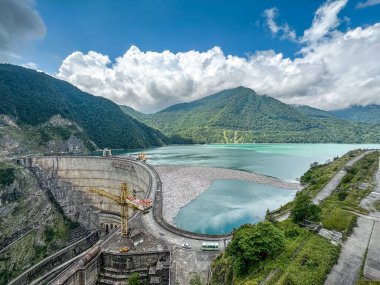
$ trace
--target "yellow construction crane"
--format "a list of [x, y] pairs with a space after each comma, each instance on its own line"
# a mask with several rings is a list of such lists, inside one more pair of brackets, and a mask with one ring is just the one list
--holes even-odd
[[139, 153], [138, 154], [137, 160], [138, 159], [140, 161], [146, 162], [147, 158], [148, 157], [144, 154], [146, 153], [141, 152]]
[[152, 205], [152, 201], [149, 199], [139, 199], [133, 196], [129, 196], [129, 191], [127, 183], [123, 182], [120, 188], [120, 196], [95, 187], [90, 187], [89, 192], [97, 194], [100, 196], [105, 197], [113, 201], [121, 207], [121, 232], [123, 237], [126, 237], [128, 234], [128, 208], [131, 208], [135, 210], [142, 211], [147, 211]]

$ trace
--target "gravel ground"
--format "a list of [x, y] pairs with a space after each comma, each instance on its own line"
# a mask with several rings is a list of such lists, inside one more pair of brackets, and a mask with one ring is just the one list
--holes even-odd
[[162, 182], [163, 200], [163, 215], [166, 221], [174, 225], [174, 217], [179, 213], [180, 209], [190, 202], [196, 197], [207, 189], [215, 179], [232, 179], [241, 180], [265, 184], [286, 189], [300, 190], [301, 188], [300, 184], [287, 182], [271, 177], [254, 173], [221, 168], [177, 166], [155, 166], [155, 168], [159, 174]]

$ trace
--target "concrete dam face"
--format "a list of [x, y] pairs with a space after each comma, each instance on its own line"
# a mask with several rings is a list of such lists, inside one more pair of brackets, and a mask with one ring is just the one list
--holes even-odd
[[[116, 195], [120, 195], [120, 187], [122, 182], [127, 182], [130, 194], [140, 198], [146, 197], [150, 190], [152, 177], [147, 167], [142, 163], [125, 159], [98, 157], [57, 157], [42, 157], [24, 158], [17, 162], [33, 169], [45, 189], [51, 192], [64, 211], [67, 216], [76, 221], [89, 230], [99, 229], [104, 234], [120, 224], [120, 207], [108, 198], [89, 192], [89, 187], [96, 187]], [[129, 216], [133, 214], [132, 210], [129, 210]]]

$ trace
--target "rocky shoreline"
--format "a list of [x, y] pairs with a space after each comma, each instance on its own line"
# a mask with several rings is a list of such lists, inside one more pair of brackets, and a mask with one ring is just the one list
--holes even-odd
[[203, 192], [208, 189], [214, 180], [219, 179], [229, 179], [240, 180], [258, 183], [286, 189], [298, 190], [302, 189], [301, 185], [297, 183], [292, 183], [279, 180], [279, 179], [259, 174], [222, 168], [202, 167], [176, 166], [154, 166], [160, 176], [162, 182], [163, 200], [163, 216], [167, 222], [174, 225], [174, 219], [182, 207], [186, 205]]

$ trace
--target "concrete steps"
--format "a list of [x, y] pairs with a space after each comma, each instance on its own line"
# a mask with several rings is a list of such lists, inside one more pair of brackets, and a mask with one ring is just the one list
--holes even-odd
[[[105, 267], [107, 268], [102, 268], [98, 278], [97, 285], [127, 285], [128, 283], [128, 279], [133, 272], [131, 272], [128, 274], [121, 269], [119, 270], [115, 268], [109, 268]], [[141, 271], [135, 271], [139, 273], [141, 278], [143, 279], [147, 277], [147, 273], [144, 269], [144, 271], [139, 270]]]
[[97, 283], [95, 284], [100, 285], [127, 285], [128, 283], [127, 281], [123, 282], [117, 282], [111, 281], [107, 279], [100, 277], [99, 276]]

